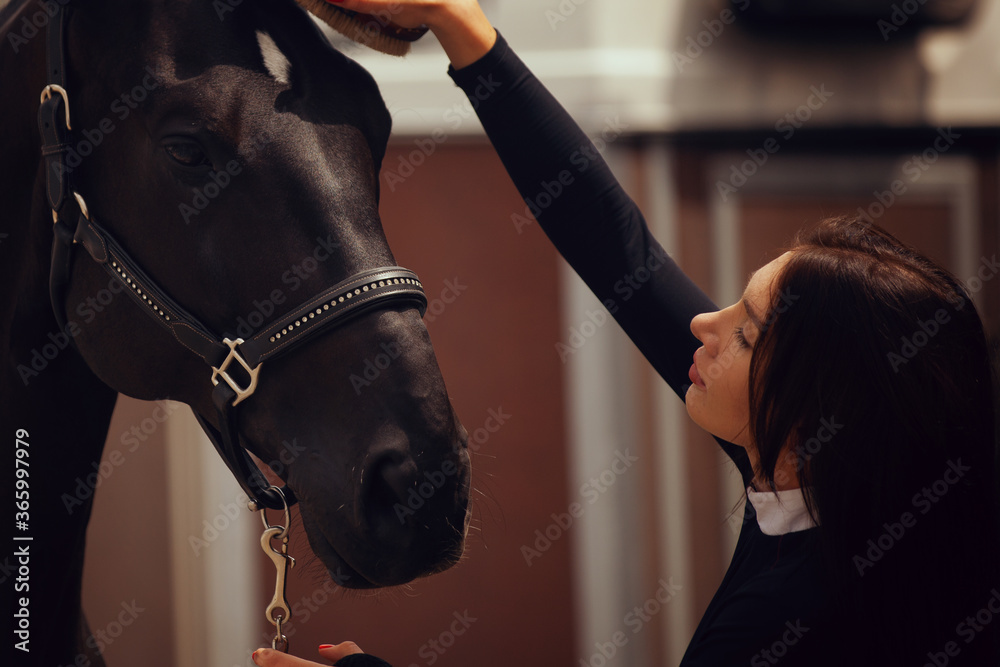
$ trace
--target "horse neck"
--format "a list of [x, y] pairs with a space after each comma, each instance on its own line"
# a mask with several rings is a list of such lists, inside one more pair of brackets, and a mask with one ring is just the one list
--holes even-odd
[[[40, 138], [37, 126], [37, 114], [40, 93], [45, 84], [45, 32], [29, 21], [37, 4], [15, 0], [0, 15], [0, 19], [7, 17], [0, 29], [0, 78], [4, 83], [6, 104], [0, 105], [0, 126], [3, 132], [4, 157], [0, 161], [0, 200], [5, 204], [1, 242], [4, 252], [4, 261], [0, 263], [0, 284], [15, 288], [5, 290], [0, 301], [0, 322], [11, 323], [17, 305], [44, 288], [43, 268], [47, 269], [46, 247], [51, 241], [51, 216], [45, 213], [46, 205], [41, 181]], [[5, 339], [5, 349], [9, 349], [9, 340]]]
[[0, 199], [6, 208], [0, 243], [4, 258], [0, 266], [0, 329], [5, 371], [0, 378], [0, 410], [5, 434], [24, 430], [30, 466], [30, 521], [22, 536], [30, 536], [33, 541], [15, 543], [30, 550], [32, 575], [31, 598], [31, 627], [40, 629], [32, 634], [31, 652], [19, 656], [32, 665], [72, 664], [80, 652], [80, 597], [86, 529], [92, 505], [93, 487], [87, 478], [99, 464], [116, 394], [91, 372], [53, 316], [48, 295], [49, 254], [52, 241], [51, 216], [44, 197], [36, 116], [45, 68], [45, 35], [42, 29], [14, 52], [9, 34], [23, 29], [22, 18], [38, 11], [38, 3], [23, 3], [6, 23], [0, 37], [0, 79], [5, 82], [5, 104], [0, 105], [0, 121], [5, 149], [0, 164]]

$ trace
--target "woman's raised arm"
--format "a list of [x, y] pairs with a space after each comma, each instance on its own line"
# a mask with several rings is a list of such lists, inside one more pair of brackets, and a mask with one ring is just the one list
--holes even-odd
[[[345, 0], [333, 4], [364, 12], [391, 12], [394, 21], [409, 28], [425, 23], [439, 38], [453, 64], [449, 73], [468, 96], [505, 167], [525, 201], [525, 209], [510, 212], [515, 223], [526, 226], [533, 215], [554, 244], [604, 304], [659, 373], [682, 398], [686, 392], [693, 352], [700, 344], [690, 332], [690, 321], [696, 314], [718, 309], [686, 276], [651, 235], [640, 211], [620, 186], [592, 141], [493, 29], [475, 0]], [[619, 139], [626, 129], [616, 116], [606, 119], [603, 142]]]

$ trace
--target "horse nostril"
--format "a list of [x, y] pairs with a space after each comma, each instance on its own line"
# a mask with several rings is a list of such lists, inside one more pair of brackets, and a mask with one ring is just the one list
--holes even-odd
[[411, 522], [407, 520], [413, 513], [407, 503], [407, 492], [412, 489], [417, 478], [417, 466], [413, 459], [405, 454], [393, 452], [381, 456], [370, 464], [361, 489], [364, 519], [379, 541], [400, 548], [405, 548], [412, 538]]
[[[464, 450], [455, 458], [452, 448], [413, 445], [408, 441], [405, 446], [381, 444], [366, 460], [357, 489], [356, 531], [351, 542], [363, 546], [355, 555], [369, 567], [368, 580], [382, 585], [405, 583], [417, 577], [441, 570], [455, 563], [461, 555], [467, 526], [469, 468]], [[410, 456], [409, 451], [419, 451], [422, 455]]]

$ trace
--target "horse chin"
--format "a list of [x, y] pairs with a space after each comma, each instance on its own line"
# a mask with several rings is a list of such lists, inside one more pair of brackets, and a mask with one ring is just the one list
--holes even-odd
[[306, 532], [310, 547], [326, 568], [327, 572], [335, 584], [343, 588], [352, 589], [369, 589], [382, 587], [382, 585], [369, 580], [343, 558], [314, 522], [310, 520], [309, 515], [303, 506], [301, 516]]
[[[300, 500], [301, 519], [311, 548], [323, 564], [334, 583], [345, 589], [365, 589], [384, 588], [406, 584], [416, 579], [427, 577], [446, 571], [458, 563], [464, 554], [468, 530], [471, 520], [471, 509], [466, 505], [464, 509], [463, 529], [460, 536], [456, 536], [454, 544], [445, 545], [431, 562], [404, 552], [377, 559], [362, 557], [356, 560], [335, 545], [334, 541], [325, 534], [319, 522], [313, 519], [313, 514], [307, 501]], [[368, 541], [364, 534], [347, 536], [341, 535], [334, 538], [339, 543], [364, 543]], [[373, 560], [383, 565], [377, 573], [365, 565]], [[425, 560], [425, 565], [418, 569], [413, 564]], [[345, 526], [347, 532], [352, 530]]]

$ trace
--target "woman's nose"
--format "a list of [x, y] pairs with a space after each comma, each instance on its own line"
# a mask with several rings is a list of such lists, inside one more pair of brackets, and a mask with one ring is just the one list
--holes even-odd
[[693, 335], [700, 341], [704, 342], [704, 338], [702, 333], [704, 325], [703, 321], [705, 317], [705, 314], [699, 314], [692, 318], [690, 325], [690, 329]]
[[713, 320], [717, 313], [702, 313], [691, 319], [690, 329], [693, 335], [705, 346], [708, 353], [714, 356], [715, 352], [713, 348], [714, 345], [713, 340], [718, 338], [712, 335]]

